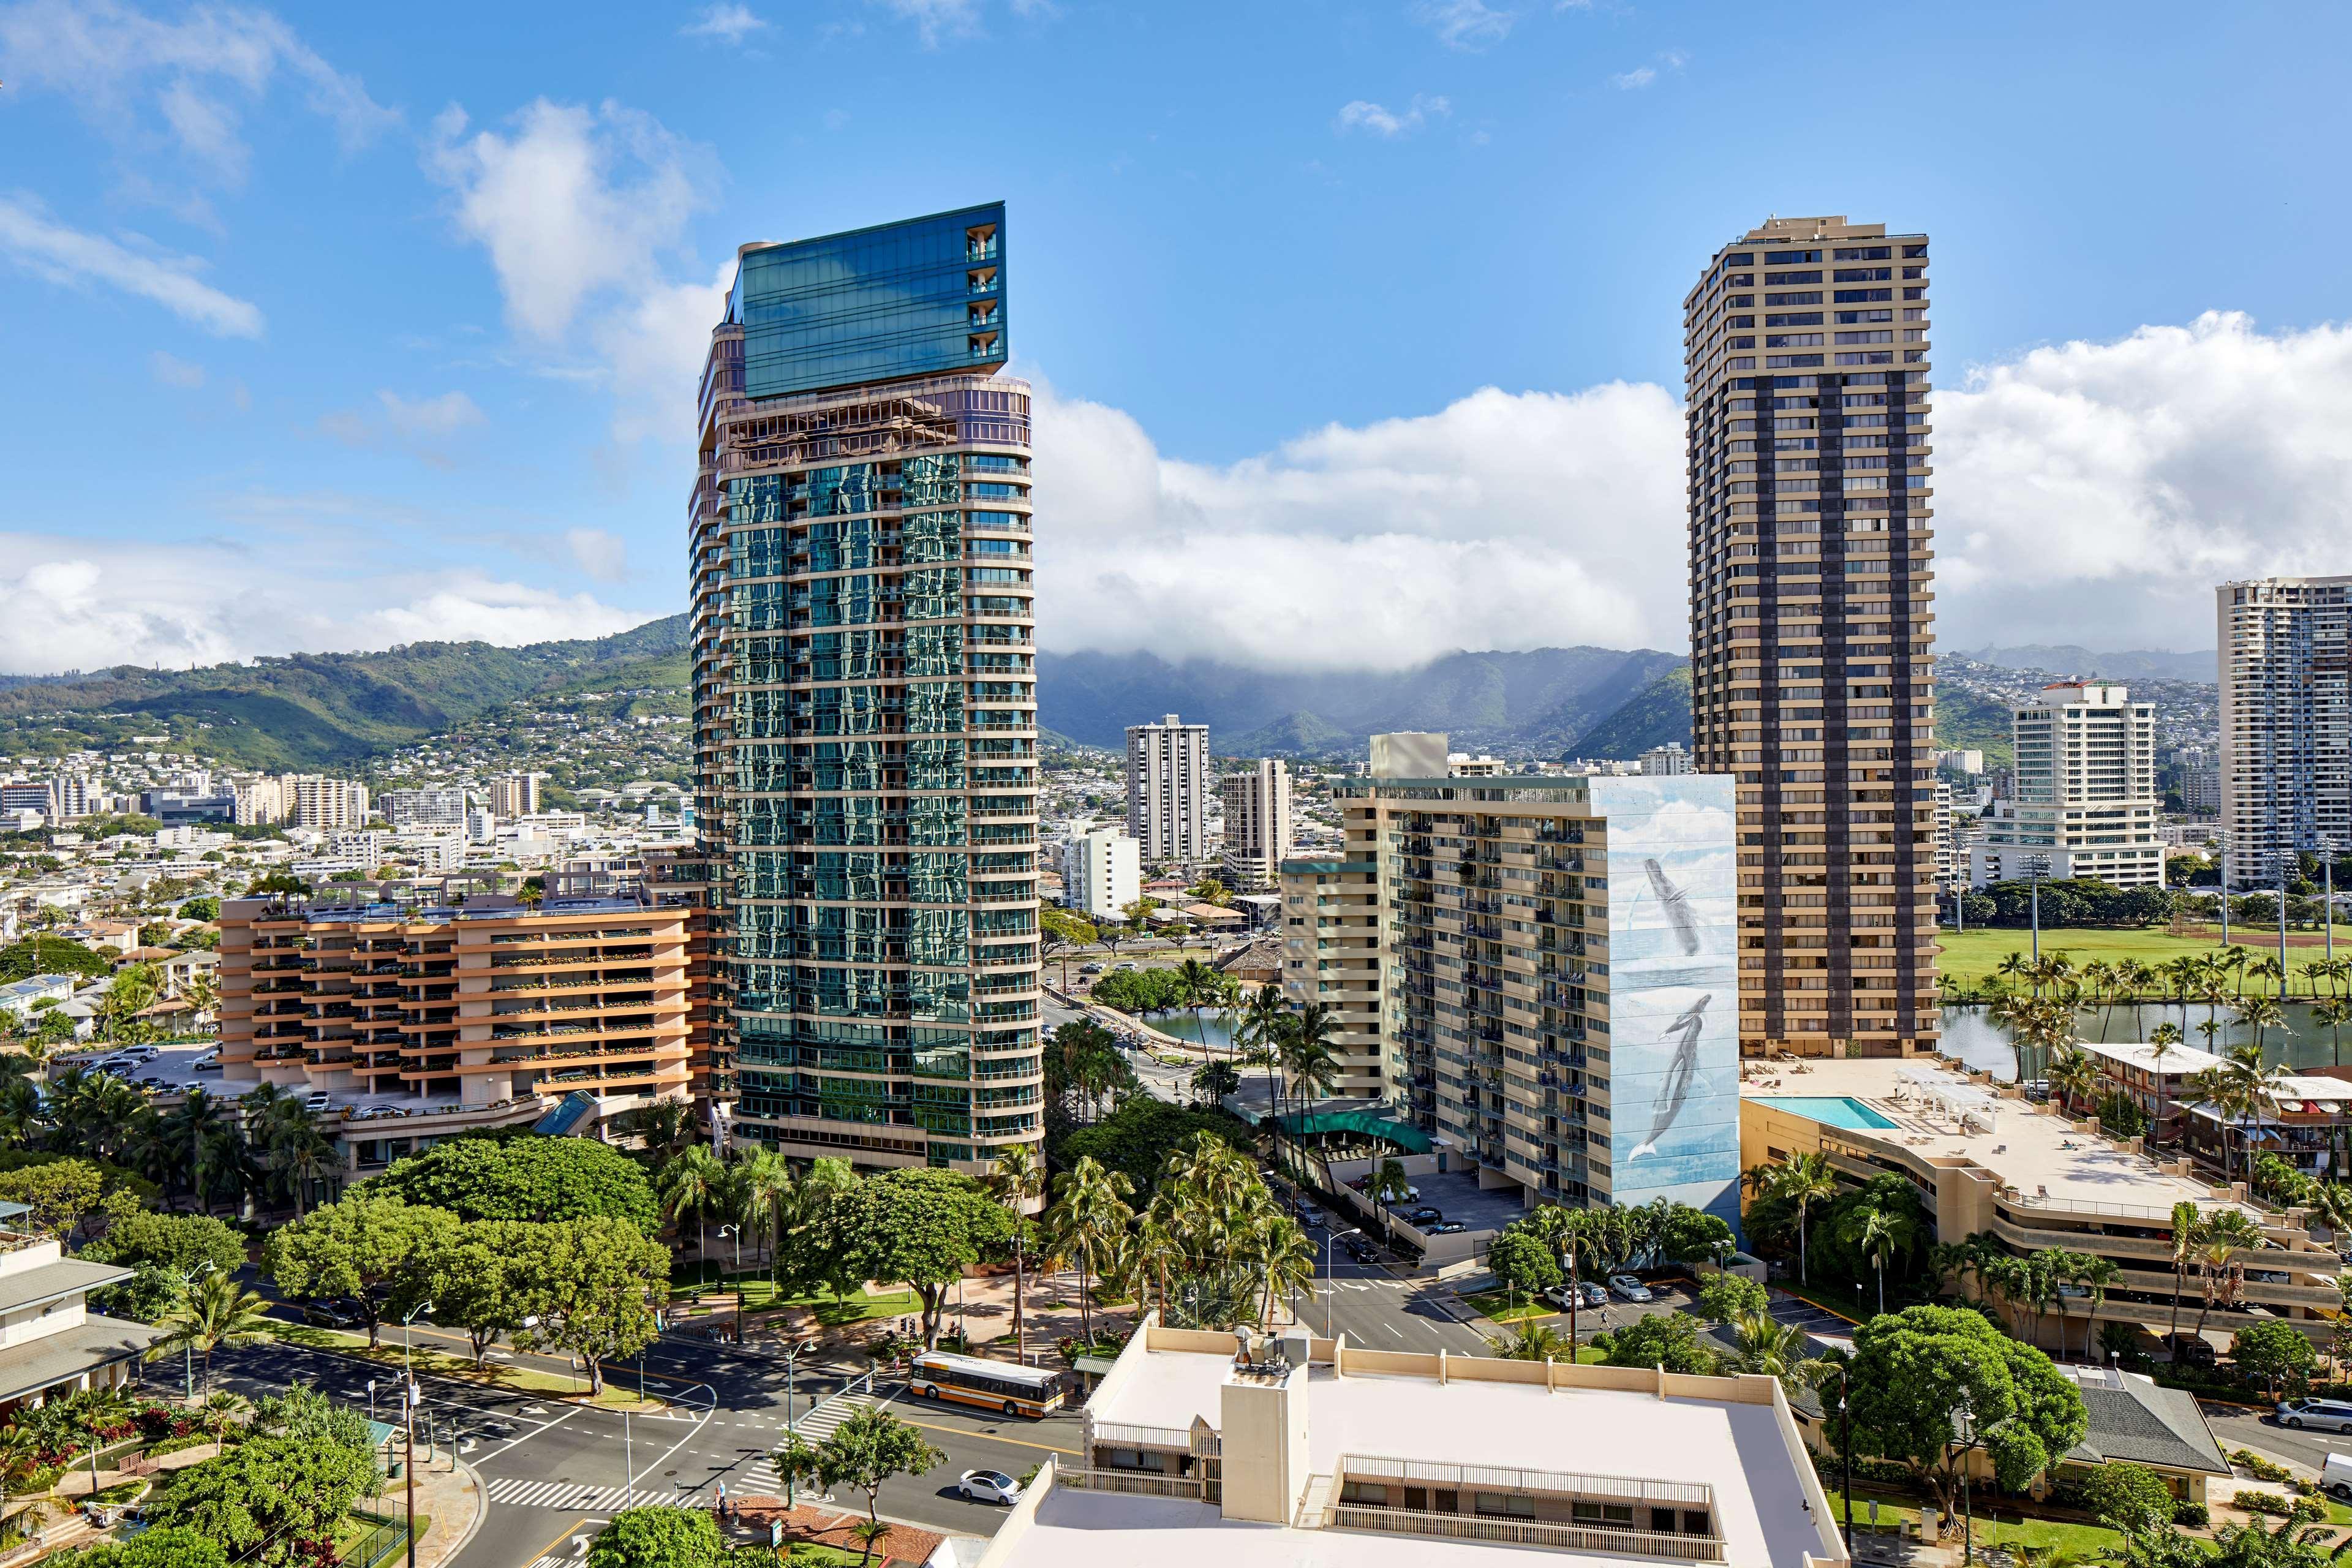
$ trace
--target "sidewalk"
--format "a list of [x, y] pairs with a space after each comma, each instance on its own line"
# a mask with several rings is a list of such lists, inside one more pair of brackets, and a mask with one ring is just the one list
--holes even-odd
[[[417, 1568], [436, 1568], [453, 1558], [472, 1534], [485, 1509], [484, 1489], [479, 1475], [461, 1460], [453, 1473], [446, 1447], [429, 1452], [420, 1448], [415, 1474], [415, 1513], [429, 1518], [429, 1524], [417, 1542]], [[408, 1480], [404, 1475], [400, 1480], [384, 1479], [381, 1494], [363, 1504], [373, 1513], [396, 1520], [405, 1517], [408, 1506]]]

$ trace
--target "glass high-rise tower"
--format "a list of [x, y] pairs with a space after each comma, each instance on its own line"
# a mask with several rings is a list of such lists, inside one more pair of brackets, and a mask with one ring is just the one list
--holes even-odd
[[1717, 250], [1685, 299], [1686, 430], [1695, 753], [1701, 771], [1733, 774], [1737, 797], [1741, 1047], [1893, 1055], [1933, 1048], [1939, 1032], [1936, 986], [1928, 271], [1928, 237], [1834, 217], [1775, 218]]
[[698, 473], [689, 508], [698, 823], [714, 872], [714, 947], [723, 971], [711, 1023], [736, 1069], [736, 1133], [796, 1154], [979, 1171], [1003, 1145], [1041, 1139], [1029, 387], [997, 374], [1007, 361], [1004, 208], [997, 203], [793, 244], [749, 244], [713, 338], [698, 398]]

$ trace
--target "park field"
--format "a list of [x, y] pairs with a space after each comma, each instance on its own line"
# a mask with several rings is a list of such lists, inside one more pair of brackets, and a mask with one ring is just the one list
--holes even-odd
[[[2064, 952], [2077, 968], [2096, 959], [2111, 964], [2129, 958], [2152, 966], [2185, 954], [2206, 955], [2221, 950], [2218, 925], [2191, 925], [2188, 935], [2175, 936], [2161, 929], [2043, 929], [2040, 945], [2044, 956]], [[2002, 927], [1938, 931], [1938, 973], [1970, 985], [1981, 985], [1993, 977], [1997, 966], [2012, 952], [2031, 957], [2033, 941], [2031, 931]], [[2323, 934], [2315, 930], [2290, 931], [2288, 955], [2294, 974], [2289, 995], [2308, 997], [2311, 986], [2301, 975], [2302, 964], [2325, 956]], [[2232, 925], [2232, 944], [2246, 947], [2253, 957], [2276, 952], [2276, 931]], [[2352, 957], [2352, 927], [2340, 923], [2335, 928], [2338, 956]], [[2248, 974], [2244, 987], [2248, 995], [2273, 994], [2274, 985]], [[2323, 980], [2320, 994], [2328, 994], [2330, 988]]]

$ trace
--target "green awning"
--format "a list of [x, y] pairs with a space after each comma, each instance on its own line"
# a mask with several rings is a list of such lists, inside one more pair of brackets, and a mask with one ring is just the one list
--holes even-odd
[[1279, 1119], [1286, 1132], [1300, 1136], [1328, 1132], [1347, 1132], [1388, 1142], [1411, 1153], [1427, 1153], [1435, 1147], [1430, 1135], [1411, 1125], [1370, 1110], [1347, 1110], [1286, 1114]]

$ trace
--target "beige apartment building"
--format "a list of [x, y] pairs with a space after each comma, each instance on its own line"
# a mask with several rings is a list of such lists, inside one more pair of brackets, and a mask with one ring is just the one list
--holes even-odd
[[2027, 877], [2038, 861], [2049, 878], [2092, 878], [2118, 887], [2162, 887], [2167, 847], [2158, 829], [2163, 802], [2157, 776], [2154, 704], [2131, 701], [2126, 686], [2102, 682], [2063, 682], [2046, 687], [2038, 699], [2013, 709], [2014, 793], [1985, 817], [1983, 840], [1971, 850], [1971, 879], [1977, 886]]
[[361, 1173], [398, 1154], [384, 1148], [476, 1127], [536, 1122], [568, 1095], [583, 1097], [568, 1131], [656, 1099], [684, 1098], [690, 1083], [688, 1019], [688, 910], [608, 888], [569, 898], [559, 889], [538, 909], [453, 882], [436, 899], [393, 898], [367, 884], [335, 884], [313, 897], [225, 900], [221, 918], [219, 1028], [223, 1093], [235, 1095], [264, 1082], [312, 1099]]
[[1292, 847], [1292, 781], [1286, 762], [1281, 759], [1262, 759], [1246, 771], [1229, 774], [1219, 781], [1218, 790], [1223, 811], [1223, 843], [1222, 865], [1227, 885], [1238, 889], [1256, 889], [1273, 884]]
[[[1664, 1195], [1733, 1218], [1738, 1165], [1732, 785], [1718, 776], [1595, 777], [1475, 776], [1387, 771], [1331, 784], [1343, 814], [1344, 852], [1339, 859], [1291, 859], [1282, 870], [1285, 992], [1335, 1010], [1341, 1095], [1377, 1095], [1476, 1167], [1482, 1187], [1519, 1186], [1527, 1202], [1630, 1203]], [[1444, 748], [1383, 747], [1375, 736], [1376, 769], [1442, 767]]]
[[537, 815], [541, 807], [541, 784], [544, 774], [530, 772], [518, 772], [492, 777], [488, 784], [488, 805], [494, 817], [509, 821]]
[[1691, 628], [1696, 766], [1733, 777], [1738, 791], [1741, 1049], [1905, 1054], [1933, 1049], [1938, 1032], [1935, 973], [1933, 657], [1927, 237], [1833, 217], [1775, 218], [1718, 249], [1685, 300]]

